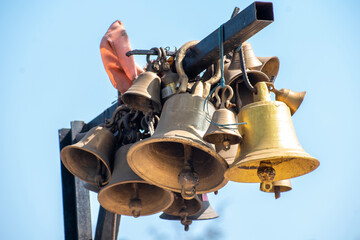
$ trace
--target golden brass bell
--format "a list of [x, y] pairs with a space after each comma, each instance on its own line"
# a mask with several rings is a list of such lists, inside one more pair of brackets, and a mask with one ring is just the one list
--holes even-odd
[[181, 222], [185, 227], [185, 231], [189, 231], [189, 226], [192, 222], [194, 220], [204, 220], [213, 219], [219, 217], [219, 216], [211, 206], [208, 199], [207, 194], [200, 194], [202, 195], [198, 195], [198, 196], [201, 201], [201, 211], [194, 215], [189, 216], [185, 217], [174, 215], [169, 214], [164, 212], [164, 213], [160, 215], [161, 220], [162, 219], [169, 220], [180, 220]]
[[157, 128], [152, 136], [133, 145], [128, 154], [128, 162], [133, 171], [147, 181], [157, 186], [176, 192], [182, 192], [182, 196], [186, 199], [190, 199], [194, 197], [196, 192], [202, 193], [215, 191], [225, 185], [227, 181], [224, 177], [224, 172], [228, 167], [227, 163], [214, 151], [213, 147], [202, 139], [209, 125], [206, 119], [212, 116], [215, 110], [213, 105], [209, 102], [207, 107], [203, 110], [205, 99], [200, 96], [193, 95], [188, 93], [181, 93], [173, 96], [166, 101], [163, 108]]
[[305, 96], [306, 92], [295, 92], [291, 90], [287, 89], [281, 89], [279, 90], [275, 89], [274, 84], [272, 83], [268, 83], [269, 89], [271, 91], [275, 93], [275, 98], [277, 101], [281, 101], [283, 102], [290, 108], [291, 114], [292, 115], [295, 113], [301, 104]]
[[239, 126], [239, 133], [243, 136], [243, 140], [238, 149], [238, 153], [235, 161], [226, 172], [225, 176], [230, 180], [238, 182], [264, 182], [268, 184], [268, 189], [272, 188], [272, 182], [280, 180], [293, 178], [311, 172], [319, 166], [319, 161], [304, 151], [297, 139], [288, 107], [285, 103], [278, 101], [271, 101], [267, 85], [265, 82], [260, 82], [255, 85], [258, 94], [254, 94], [254, 103], [247, 105], [241, 109], [238, 115], [238, 121], [248, 123]]
[[133, 85], [122, 95], [122, 101], [136, 110], [139, 110], [145, 113], [152, 111], [156, 112], [160, 112], [161, 108], [160, 93], [160, 88], [161, 80], [159, 76], [155, 73], [151, 71], [146, 71], [141, 73], [138, 78], [134, 81]]
[[249, 69], [253, 69], [257, 67], [262, 65], [262, 64], [256, 56], [250, 43], [246, 42], [245, 41], [242, 45], [243, 50], [244, 54], [245, 66]]
[[286, 180], [281, 180], [273, 182], [272, 184], [272, 188], [268, 189], [266, 188], [265, 183], [260, 183], [260, 190], [264, 192], [276, 193], [275, 194], [275, 199], [281, 198], [280, 197], [280, 193], [282, 192], [286, 192], [292, 190], [292, 188], [291, 181], [288, 179], [284, 179]]
[[257, 67], [253, 69], [256, 70], [258, 70], [266, 74], [269, 78], [270, 79], [275, 79], [277, 76], [279, 71], [280, 63], [279, 58], [275, 56], [271, 57], [258, 57], [262, 65]]
[[135, 174], [130, 168], [127, 163], [126, 156], [127, 153], [132, 144], [122, 146], [116, 153], [113, 174], [110, 183], [100, 190], [98, 196], [99, 204], [109, 211], [122, 215], [134, 216], [135, 217], [149, 215], [157, 213], [166, 209], [171, 205], [174, 199], [172, 193], [168, 191], [148, 183]]
[[74, 175], [80, 179], [91, 184], [101, 186], [107, 184], [111, 177], [110, 163], [113, 161], [113, 154], [115, 146], [115, 137], [109, 130], [101, 126], [97, 126], [89, 130], [82, 139], [78, 142], [62, 149], [61, 154], [61, 159], [65, 167]]
[[[230, 106], [230, 100], [233, 96], [233, 91], [230, 86], [226, 85], [222, 92], [222, 96], [221, 101], [218, 95], [219, 87], [215, 90], [215, 96], [217, 100], [217, 105], [221, 104], [220, 109], [216, 110], [213, 116], [208, 129], [203, 138], [206, 141], [213, 144], [223, 144], [226, 149], [230, 149], [230, 145], [239, 144], [242, 138], [238, 131], [236, 124], [235, 116], [233, 112], [229, 110]], [[230, 93], [225, 102], [225, 95], [227, 89]]]

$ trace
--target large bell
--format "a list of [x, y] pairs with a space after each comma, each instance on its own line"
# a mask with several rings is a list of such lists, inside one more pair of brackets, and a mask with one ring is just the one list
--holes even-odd
[[266, 74], [269, 78], [270, 79], [275, 79], [277, 76], [279, 71], [280, 63], [279, 58], [275, 56], [271, 57], [258, 57], [262, 65], [255, 68], [253, 69], [258, 70]]
[[278, 101], [271, 101], [269, 91], [266, 83], [262, 82], [256, 84], [257, 94], [254, 94], [254, 103], [248, 105], [242, 108], [238, 116], [238, 121], [248, 123], [239, 126], [239, 131], [244, 138], [238, 149], [237, 157], [235, 161], [226, 172], [225, 176], [230, 180], [238, 182], [263, 182], [268, 184], [267, 189], [271, 189], [273, 181], [288, 179], [303, 175], [312, 171], [319, 166], [319, 161], [304, 151], [297, 139], [292, 122], [289, 108], [285, 103]]
[[152, 111], [156, 112], [160, 112], [161, 108], [160, 93], [160, 88], [161, 80], [159, 76], [155, 73], [149, 70], [140, 74], [138, 78], [134, 82], [132, 86], [122, 95], [122, 101], [136, 110], [139, 110], [145, 113]]
[[266, 189], [266, 187], [264, 183], [260, 183], [260, 190], [264, 192], [274, 193], [276, 199], [280, 198], [281, 191], [282, 192], [286, 192], [292, 190], [291, 180], [287, 179], [286, 180], [282, 180], [276, 181], [272, 183], [272, 188], [268, 189]]
[[[211, 145], [202, 140], [202, 138], [210, 123], [205, 119], [211, 117], [215, 109], [213, 105], [208, 101], [208, 107], [203, 110], [205, 99], [200, 96], [193, 95], [188, 93], [183, 93], [174, 95], [165, 102], [157, 128], [152, 136], [133, 145], [128, 154], [128, 162], [130, 166], [140, 177], [153, 184], [166, 189], [176, 192], [182, 192], [182, 196], [187, 199], [191, 199], [195, 196], [195, 192], [200, 193], [212, 192], [224, 186], [227, 182], [223, 175], [228, 166], [224, 159], [216, 153]], [[208, 111], [207, 115], [204, 111]]]
[[107, 129], [101, 126], [97, 126], [89, 130], [82, 139], [78, 142], [62, 149], [61, 154], [61, 159], [65, 167], [74, 175], [82, 180], [91, 184], [101, 186], [107, 184], [111, 177], [111, 168], [110, 163], [112, 162], [115, 145], [115, 136]]
[[198, 196], [201, 201], [201, 211], [194, 215], [189, 216], [185, 218], [183, 218], [179, 216], [168, 214], [165, 212], [159, 216], [161, 219], [170, 220], [180, 220], [183, 225], [185, 226], [185, 231], [189, 231], [189, 226], [192, 222], [194, 220], [204, 220], [213, 219], [219, 217], [219, 216], [211, 206], [208, 199], [207, 194], [200, 194], [202, 195], [198, 195]]
[[109, 211], [122, 215], [134, 216], [135, 217], [149, 215], [157, 213], [166, 209], [172, 204], [174, 198], [172, 193], [168, 191], [148, 183], [135, 174], [128, 165], [126, 159], [126, 155], [132, 144], [128, 144], [121, 147], [116, 153], [112, 179], [108, 185], [101, 189], [98, 195], [98, 199], [102, 207], [103, 207]]

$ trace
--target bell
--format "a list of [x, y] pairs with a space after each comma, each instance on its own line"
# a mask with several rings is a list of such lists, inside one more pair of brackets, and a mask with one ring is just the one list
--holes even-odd
[[220, 143], [222, 144], [215, 144], [215, 151], [230, 165], [234, 162], [237, 152], [239, 144], [230, 145], [230, 147], [228, 148], [224, 146], [224, 144]]
[[160, 112], [161, 108], [160, 93], [160, 88], [161, 80], [159, 76], [155, 73], [151, 71], [147, 71], [140, 74], [138, 78], [134, 81], [133, 85], [122, 95], [122, 101], [126, 104], [132, 107], [133, 109], [141, 111], [145, 113], [153, 111], [154, 112]]
[[115, 145], [115, 136], [107, 129], [101, 126], [97, 126], [89, 130], [82, 139], [78, 142], [62, 149], [61, 154], [61, 159], [65, 167], [74, 175], [80, 179], [91, 184], [101, 186], [107, 184], [111, 177], [110, 162], [112, 162]]
[[292, 115], [295, 113], [301, 104], [305, 96], [306, 92], [295, 92], [291, 90], [287, 89], [282, 89], [278, 90], [274, 87], [273, 83], [268, 83], [269, 89], [271, 91], [275, 93], [275, 98], [277, 101], [281, 101], [283, 102], [290, 108], [291, 114]]
[[[213, 116], [208, 129], [203, 138], [206, 141], [213, 144], [223, 144], [226, 149], [230, 149], [230, 145], [239, 144], [242, 138], [238, 131], [236, 126], [236, 122], [234, 113], [226, 108], [230, 108], [230, 100], [233, 96], [233, 92], [232, 88], [227, 85], [223, 90], [222, 95], [222, 101], [220, 109], [216, 110]], [[219, 86], [215, 91], [215, 96], [218, 101], [218, 105], [220, 105], [220, 99], [218, 95], [218, 92], [220, 88]], [[225, 95], [227, 89], [230, 93], [225, 104]]]
[[262, 64], [256, 56], [250, 43], [246, 42], [245, 41], [242, 45], [243, 50], [244, 54], [245, 66], [249, 69], [253, 69], [262, 65]]
[[163, 108], [157, 128], [152, 136], [133, 145], [127, 156], [128, 162], [133, 171], [147, 181], [157, 186], [176, 192], [182, 193], [182, 197], [186, 199], [190, 199], [194, 197], [196, 192], [203, 193], [215, 191], [224, 186], [227, 182], [223, 175], [228, 166], [226, 162], [214, 151], [213, 147], [202, 139], [209, 125], [207, 118], [211, 117], [215, 109], [213, 105], [209, 102], [204, 107], [205, 99], [200, 96], [193, 95], [188, 93], [181, 93], [173, 96], [166, 101]]
[[126, 159], [126, 155], [132, 144], [128, 144], [121, 147], [116, 153], [112, 179], [108, 185], [101, 189], [98, 195], [98, 200], [102, 207], [114, 213], [122, 215], [134, 216], [135, 217], [149, 215], [157, 213], [166, 209], [171, 205], [174, 199], [172, 193], [168, 191], [148, 183], [135, 174], [128, 165]]
[[255, 85], [258, 94], [254, 94], [254, 103], [247, 105], [241, 109], [238, 118], [238, 122], [247, 122], [247, 124], [239, 126], [239, 132], [244, 138], [238, 149], [238, 153], [235, 161], [226, 172], [225, 176], [230, 180], [238, 182], [263, 182], [267, 184], [267, 189], [271, 189], [273, 181], [288, 179], [303, 175], [312, 171], [319, 166], [319, 161], [304, 151], [297, 139], [290, 115], [290, 111], [288, 107], [285, 103], [278, 101], [271, 101], [268, 88], [265, 82], [260, 82]]
[[181, 222], [185, 227], [185, 231], [189, 231], [189, 225], [191, 224], [193, 220], [204, 220], [213, 219], [219, 217], [219, 216], [211, 206], [208, 199], [207, 194], [201, 194], [203, 195], [198, 195], [202, 203], [201, 207], [201, 211], [194, 215], [189, 216], [185, 218], [184, 217], [168, 214], [165, 212], [159, 216], [161, 219], [170, 220], [180, 220]]
[[262, 65], [255, 68], [253, 69], [258, 70], [266, 74], [269, 78], [270, 79], [275, 79], [278, 74], [279, 70], [280, 64], [279, 58], [275, 56], [271, 57], [258, 57]]
[[178, 216], [182, 217], [195, 215], [195, 214], [199, 213], [202, 207], [202, 203], [200, 199], [197, 195], [192, 199], [188, 200], [182, 198], [181, 194], [177, 193], [173, 193], [174, 195], [174, 200], [171, 206], [165, 210], [163, 212], [169, 215]]
[[233, 55], [230, 63], [228, 67], [228, 70], [241, 70], [240, 54], [237, 50], [233, 51]]
[[175, 73], [170, 70], [168, 71], [166, 71], [164, 75], [161, 79], [162, 90], [161, 91], [161, 97], [163, 101], [165, 101], [169, 98], [176, 93], [176, 85], [178, 81], [179, 77], [177, 73]]
[[292, 190], [291, 181], [288, 179], [284, 180], [282, 180], [276, 181], [272, 183], [272, 188], [268, 189], [267, 190], [264, 183], [260, 183], [260, 190], [264, 192], [276, 193], [275, 194], [275, 199], [281, 198], [280, 197], [280, 193], [282, 192], [286, 192]]

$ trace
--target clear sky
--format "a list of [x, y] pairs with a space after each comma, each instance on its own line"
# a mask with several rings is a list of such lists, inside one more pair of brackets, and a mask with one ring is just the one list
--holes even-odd
[[[61, 128], [68, 128], [72, 120], [90, 121], [116, 99], [116, 92], [107, 76], [102, 64], [99, 48], [100, 40], [112, 22], [118, 19], [123, 22], [130, 38], [133, 49], [148, 49], [161, 46], [178, 47], [191, 40], [200, 40], [228, 20], [235, 6], [245, 9], [253, 1], [86, 1], [34, 1], [0, 1], [0, 160], [0, 181], [2, 185], [0, 201], [0, 239], [63, 239], [62, 202], [58, 138], [57, 131]], [[218, 195], [209, 194], [212, 206], [221, 215], [219, 219], [192, 223], [189, 232], [184, 232], [181, 223], [162, 220], [156, 215], [135, 219], [131, 217], [121, 217], [119, 239], [206, 239], [210, 232], [219, 239], [327, 239], [360, 240], [360, 208], [359, 151], [360, 84], [358, 59], [360, 54], [360, 24], [358, 13], [360, 2], [355, 0], [342, 1], [308, 0], [299, 1], [277, 0], [274, 4], [274, 22], [249, 40], [258, 56], [278, 56], [281, 62], [280, 72], [276, 81], [277, 88], [287, 88], [297, 91], [308, 91], [303, 103], [293, 118], [297, 137], [305, 150], [321, 162], [320, 167], [312, 173], [292, 180], [293, 189], [276, 201], [272, 194], [260, 192], [258, 184], [230, 183], [220, 190]], [[92, 195], [93, 223], [95, 228], [98, 205], [96, 196]], [[143, 66], [146, 58], [140, 57], [135, 60]]]

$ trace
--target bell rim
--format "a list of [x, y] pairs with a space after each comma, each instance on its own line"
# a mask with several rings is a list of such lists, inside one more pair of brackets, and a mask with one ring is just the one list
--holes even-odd
[[[276, 175], [273, 181], [277, 181], [284, 180], [297, 177], [302, 176], [313, 171], [320, 166], [320, 162], [317, 158], [313, 157], [305, 152], [299, 152], [299, 150], [289, 149], [285, 152], [283, 148], [281, 151], [277, 151], [275, 155], [269, 157], [266, 152], [259, 154], [248, 154], [238, 157], [225, 173], [225, 177], [229, 179], [230, 181], [239, 182], [256, 183], [261, 182], [257, 177], [249, 179], [248, 177], [241, 178], [237, 176], [242, 176], [241, 172], [250, 169], [244, 169], [238, 170], [241, 166], [245, 167], [247, 166], [252, 169], [249, 164], [259, 163], [262, 161], [271, 161], [275, 159], [283, 159], [289, 158], [291, 159], [286, 161], [304, 160], [311, 164], [309, 171], [304, 171], [300, 174], [293, 174], [287, 173], [288, 175], [284, 174], [284, 172], [281, 174], [282, 178], [276, 178], [280, 175]], [[234, 175], [238, 175], [235, 177], [230, 177]], [[252, 179], [256, 179], [256, 181], [250, 180]], [[273, 152], [273, 149], [268, 150]], [[241, 160], [246, 159], [245, 162]], [[258, 169], [255, 166], [254, 169]], [[256, 174], [256, 172], [253, 173]]]
[[138, 110], [143, 112], [147, 112], [149, 110], [146, 108], [137, 108], [139, 109], [134, 108], [131, 104], [128, 103], [131, 101], [127, 101], [127, 97], [129, 97], [129, 95], [134, 95], [140, 97], [144, 97], [144, 99], [146, 95], [147, 99], [155, 103], [155, 108], [152, 110], [155, 112], [161, 112], [159, 111], [163, 108], [162, 107], [161, 101], [157, 101], [159, 100], [153, 98], [149, 93], [144, 94], [140, 94], [135, 92], [126, 92], [122, 95], [121, 99], [125, 104], [132, 107], [133, 109]]
[[[143, 180], [144, 181], [138, 180], [134, 181], [130, 181], [126, 183], [140, 183], [154, 186], [165, 193], [169, 198], [169, 199], [168, 203], [163, 205], [165, 206], [161, 207], [161, 209], [157, 209], [154, 211], [141, 211], [141, 214], [138, 216], [147, 216], [155, 214], [161, 212], [170, 207], [174, 200], [174, 196], [173, 195], [169, 190], [161, 188], [155, 185], [149, 183]], [[104, 208], [109, 211], [120, 215], [133, 216], [130, 210], [122, 212], [116, 211], [112, 211], [115, 209], [111, 209], [107, 204], [102, 203], [102, 204], [99, 202], [103, 201], [101, 200], [104, 193], [103, 191], [115, 186], [122, 185], [126, 182], [120, 182], [122, 183], [115, 184], [111, 186], [106, 186], [102, 188], [99, 192], [97, 197], [98, 201], [103, 208]], [[124, 207], [121, 207], [122, 210], [128, 208]]]
[[61, 154], [61, 160], [62, 162], [69, 172], [80, 179], [85, 182], [93, 185], [97, 185], [97, 183], [92, 182], [85, 179], [74, 174], [74, 171], [69, 163], [66, 159], [68, 158], [66, 157], [64, 157], [65, 152], [69, 150], [70, 149], [75, 149], [73, 148], [80, 150], [85, 151], [95, 156], [101, 161], [103, 165], [105, 165], [107, 172], [107, 179], [102, 183], [105, 185], [109, 183], [111, 179], [111, 172], [110, 168], [106, 162], [106, 161], [103, 160], [103, 157], [99, 156], [99, 155], [92, 152], [87, 149], [74, 145], [70, 145], [65, 147], [61, 150], [60, 156]]
[[[180, 135], [178, 138], [172, 137], [157, 137], [154, 134], [153, 137], [138, 142], [133, 145], [129, 150], [127, 156], [127, 161], [130, 167], [135, 173], [146, 181], [154, 185], [167, 190], [179, 193], [181, 193], [181, 188], [175, 188], [169, 187], [163, 184], [153, 180], [141, 173], [135, 165], [132, 160], [132, 156], [135, 151], [144, 144], [148, 144], [160, 142], [169, 142], [184, 143], [185, 138], [180, 139], [181, 137]], [[187, 138], [187, 143], [193, 147], [197, 147], [203, 151], [209, 154], [221, 164], [224, 168], [224, 174], [229, 167], [229, 166], [225, 159], [218, 154], [215, 150], [211, 151], [211, 150], [205, 148], [203, 144], [194, 141], [190, 141]], [[220, 184], [214, 187], [207, 189], [199, 190], [195, 189], [197, 194], [201, 194], [215, 191], [223, 187], [227, 184], [229, 180], [223, 175], [224, 177]], [[210, 147], [207, 144], [206, 147]]]

